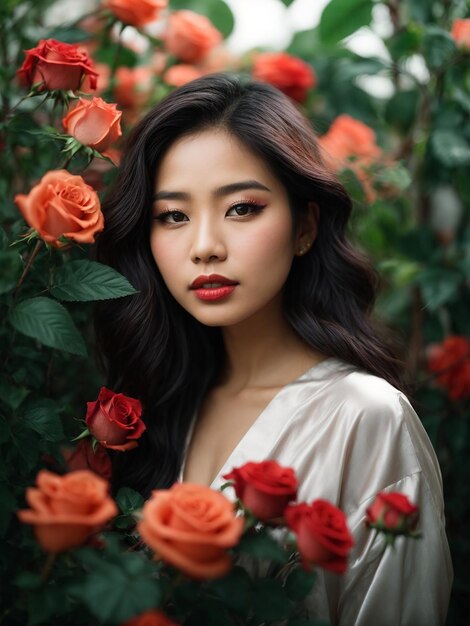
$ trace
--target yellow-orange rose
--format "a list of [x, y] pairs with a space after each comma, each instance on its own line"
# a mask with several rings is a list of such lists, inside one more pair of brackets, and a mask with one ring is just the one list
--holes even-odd
[[118, 514], [118, 507], [108, 494], [109, 483], [88, 470], [78, 470], [61, 476], [42, 469], [36, 477], [37, 488], [32, 487], [26, 490], [26, 500], [31, 508], [18, 511], [18, 517], [24, 523], [32, 524], [38, 542], [48, 552], [59, 553], [82, 545], [89, 536], [101, 528], [105, 523]]
[[177, 87], [181, 86], [193, 80], [202, 76], [204, 74], [200, 70], [193, 66], [188, 64], [178, 64], [172, 66], [165, 72], [164, 77], [165, 82], [169, 85]]
[[243, 519], [235, 517], [234, 506], [223, 494], [202, 485], [187, 483], [176, 483], [168, 490], [154, 490], [152, 496], [145, 504], [142, 511], [142, 518], [137, 526], [142, 539], [155, 551], [156, 556], [173, 565], [191, 577], [198, 579], [209, 579], [223, 576], [230, 570], [232, 563], [226, 549], [237, 545], [243, 529]]
[[470, 51], [470, 19], [455, 19], [452, 24], [452, 28], [451, 33], [454, 40], [457, 46]]
[[206, 16], [198, 14], [189, 10], [179, 10], [170, 14], [168, 22], [167, 30], [164, 35], [165, 45], [168, 51], [179, 59], [187, 63], [193, 63], [201, 60], [217, 45], [222, 41], [222, 36], [220, 32]]
[[101, 211], [99, 198], [95, 190], [84, 182], [82, 176], [70, 174], [67, 170], [54, 170], [47, 173], [36, 186], [32, 188], [28, 195], [22, 194], [16, 195], [15, 202], [20, 210], [26, 222], [37, 231], [42, 239], [55, 247], [60, 247], [64, 245], [58, 240], [62, 236], [80, 243], [93, 243], [95, 234], [103, 230], [104, 226], [104, 218]]
[[103, 5], [112, 11], [117, 18], [124, 23], [139, 27], [158, 19], [160, 13], [168, 4], [168, 0], [104, 0]]
[[116, 104], [110, 104], [98, 97], [94, 97], [91, 100], [80, 98], [78, 102], [74, 108], [70, 109], [66, 116], [62, 120], [65, 132], [72, 136], [83, 144], [99, 151], [103, 152], [122, 135], [120, 120], [123, 112], [116, 110]]

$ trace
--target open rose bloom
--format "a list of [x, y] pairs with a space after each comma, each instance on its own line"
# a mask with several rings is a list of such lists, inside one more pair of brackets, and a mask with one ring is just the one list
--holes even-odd
[[44, 550], [55, 553], [62, 552], [82, 545], [90, 535], [98, 530], [107, 522], [119, 513], [117, 506], [108, 494], [108, 482], [87, 470], [80, 470], [61, 476], [42, 469], [36, 477], [37, 487], [26, 489], [26, 500], [31, 508], [18, 511], [18, 517], [23, 523], [32, 524], [37, 539]]
[[132, 25], [136, 27], [140, 27], [146, 24], [154, 21], [159, 18], [161, 11], [166, 8], [169, 0], [104, 0], [102, 5], [112, 11], [117, 18], [119, 20], [126, 24]]
[[116, 104], [110, 104], [98, 97], [95, 97], [90, 100], [80, 98], [76, 105], [72, 107], [63, 119], [63, 125], [66, 132], [82, 144], [90, 147], [100, 152], [107, 150], [122, 134], [120, 122], [122, 116], [122, 112], [116, 109]]
[[252, 72], [254, 78], [268, 83], [276, 87], [291, 98], [296, 101], [301, 103], [305, 101], [309, 90], [315, 86], [316, 82], [316, 77], [314, 71], [311, 66], [301, 59], [283, 52], [264, 52], [256, 55], [253, 65]]
[[189, 10], [181, 10], [170, 13], [166, 32], [164, 34], [164, 40], [167, 51], [186, 63], [193, 63], [198, 62], [205, 58], [214, 47], [221, 43], [222, 39], [222, 34], [215, 27], [207, 17]]

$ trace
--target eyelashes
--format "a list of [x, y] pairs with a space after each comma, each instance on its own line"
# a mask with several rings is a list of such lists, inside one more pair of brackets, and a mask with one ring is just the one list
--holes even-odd
[[[256, 201], [247, 200], [242, 202], [237, 202], [231, 205], [226, 214], [230, 216], [230, 212], [237, 211], [237, 212], [231, 216], [243, 218], [258, 214], [267, 206]], [[173, 224], [181, 223], [188, 221], [185, 213], [179, 210], [165, 209], [152, 218], [162, 223]], [[239, 212], [241, 209], [242, 213]]]

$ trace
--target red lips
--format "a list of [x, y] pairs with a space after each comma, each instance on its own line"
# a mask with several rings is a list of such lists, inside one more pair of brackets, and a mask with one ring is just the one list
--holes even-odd
[[223, 285], [238, 285], [237, 281], [231, 280], [221, 275], [215, 274], [211, 274], [209, 275], [202, 275], [196, 278], [191, 284], [191, 289], [197, 289], [201, 287], [207, 283], [219, 283]]

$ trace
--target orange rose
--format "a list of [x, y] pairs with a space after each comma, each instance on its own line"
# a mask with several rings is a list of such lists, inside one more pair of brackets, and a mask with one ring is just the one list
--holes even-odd
[[455, 19], [452, 24], [451, 34], [455, 42], [458, 47], [463, 49], [470, 50], [470, 19]]
[[125, 622], [122, 626], [179, 626], [167, 617], [162, 611], [156, 610], [150, 610], [130, 620]]
[[81, 176], [71, 174], [65, 170], [54, 170], [47, 173], [36, 186], [32, 188], [28, 195], [21, 194], [15, 195], [15, 201], [27, 223], [38, 232], [40, 237], [53, 246], [58, 248], [64, 245], [58, 239], [63, 236], [81, 243], [93, 243], [95, 234], [103, 230], [104, 226], [104, 218], [101, 211], [99, 198], [95, 190], [85, 183]]
[[428, 347], [427, 354], [428, 363], [427, 361], [428, 370], [437, 374], [437, 384], [441, 386], [447, 390], [451, 399], [455, 400], [459, 400], [470, 396], [470, 341], [467, 337], [461, 336], [449, 336], [441, 344], [432, 344]]
[[156, 553], [158, 557], [171, 564], [195, 579], [209, 579], [224, 576], [230, 569], [232, 564], [227, 549], [237, 545], [243, 529], [243, 518], [235, 518], [234, 505], [221, 493], [213, 490], [206, 486], [188, 483], [176, 483], [168, 490], [154, 490], [152, 496], [145, 504], [142, 511], [142, 518], [138, 525], [138, 531], [144, 540]]
[[42, 82], [41, 90], [78, 90], [84, 77], [88, 75], [91, 89], [95, 89], [97, 76], [93, 63], [86, 52], [81, 51], [77, 45], [65, 43], [52, 39], [41, 40], [35, 48], [26, 51], [26, 58], [22, 66], [17, 73], [20, 81], [29, 86]]
[[258, 54], [255, 58], [252, 70], [252, 74], [254, 78], [268, 83], [276, 87], [291, 98], [299, 102], [304, 102], [308, 90], [316, 85], [316, 77], [311, 66], [300, 59], [284, 52], [267, 52]]
[[149, 68], [141, 66], [142, 67], [131, 68], [122, 66], [118, 68], [115, 74], [115, 83], [114, 94], [116, 99], [121, 106], [131, 108], [144, 106], [147, 102], [154, 86], [153, 73]]
[[123, 22], [137, 27], [141, 27], [148, 23], [157, 20], [160, 13], [168, 4], [168, 0], [104, 0], [103, 6], [111, 10], [118, 19]]
[[82, 545], [89, 536], [101, 528], [105, 523], [118, 514], [118, 507], [108, 494], [108, 483], [89, 470], [80, 470], [61, 476], [45, 470], [40, 470], [36, 479], [37, 488], [27, 488], [26, 499], [31, 508], [18, 511], [18, 517], [24, 523], [32, 524], [38, 541], [44, 550], [55, 553], [62, 552]]
[[80, 98], [78, 102], [67, 114], [62, 121], [66, 133], [72, 136], [82, 144], [103, 152], [122, 135], [121, 127], [120, 123], [122, 112], [116, 109], [116, 104], [109, 104], [97, 96], [90, 100]]
[[222, 41], [222, 35], [207, 17], [188, 10], [179, 10], [170, 14], [166, 33], [164, 35], [164, 39], [167, 50], [181, 60], [190, 63], [196, 62], [201, 60], [217, 45]]
[[189, 64], [179, 64], [171, 67], [164, 73], [164, 81], [169, 85], [179, 87], [193, 80], [202, 76], [203, 74], [200, 70]]

